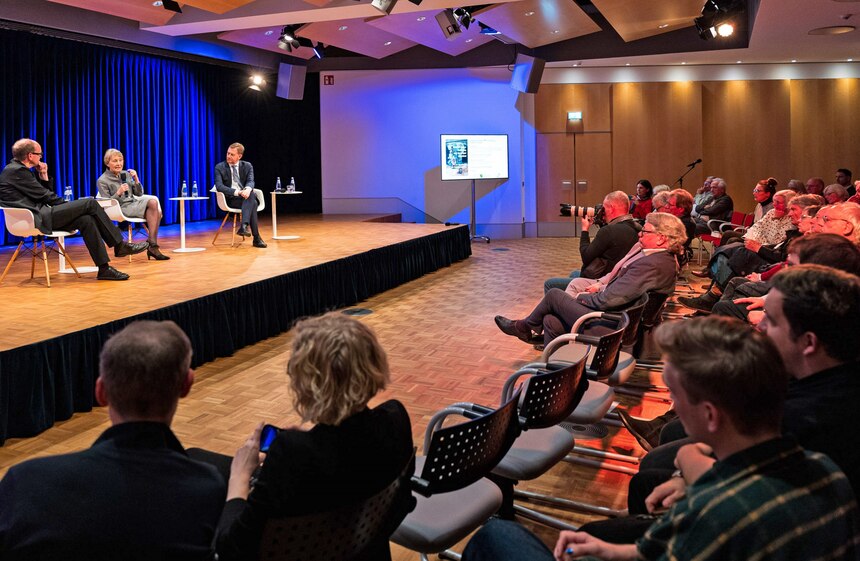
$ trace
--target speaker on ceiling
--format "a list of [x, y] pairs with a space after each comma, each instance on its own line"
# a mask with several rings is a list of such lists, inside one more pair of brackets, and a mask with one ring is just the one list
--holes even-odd
[[514, 89], [524, 93], [536, 93], [538, 90], [545, 64], [544, 60], [526, 55], [518, 52], [513, 71], [510, 85]]
[[450, 41], [457, 39], [455, 38], [463, 32], [453, 13], [453, 9], [449, 8], [438, 13], [435, 17], [446, 39]]
[[282, 98], [292, 100], [302, 100], [303, 97], [306, 73], [307, 68], [303, 66], [280, 63], [279, 68], [276, 95]]

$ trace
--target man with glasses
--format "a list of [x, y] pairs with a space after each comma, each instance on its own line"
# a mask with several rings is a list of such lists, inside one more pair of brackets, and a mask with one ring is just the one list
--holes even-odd
[[851, 240], [856, 244], [860, 244], [860, 205], [853, 203], [842, 203], [840, 204], [825, 206], [820, 209], [813, 223], [813, 231], [815, 232], [836, 234]]
[[496, 316], [495, 322], [503, 333], [517, 337], [526, 342], [532, 342], [533, 334], [543, 332], [544, 344], [569, 331], [578, 318], [590, 312], [619, 309], [635, 301], [648, 291], [669, 295], [673, 292], [678, 268], [676, 255], [682, 252], [686, 236], [683, 225], [677, 217], [666, 213], [649, 213], [643, 228], [639, 233], [639, 241], [615, 266], [610, 272], [597, 280], [581, 278], [572, 279], [565, 291], [555, 288], [549, 290], [534, 310], [525, 319], [511, 320], [502, 316]]
[[103, 243], [114, 248], [115, 257], [122, 257], [146, 251], [149, 242], [129, 243], [123, 241], [121, 233], [106, 215], [103, 209], [95, 199], [89, 198], [72, 201], [66, 201], [54, 192], [52, 180], [48, 177], [48, 165], [41, 160], [43, 155], [41, 145], [27, 137], [15, 142], [12, 147], [13, 158], [0, 173], [0, 205], [16, 208], [24, 208], [33, 212], [35, 225], [42, 233], [49, 234], [54, 230], [79, 230], [93, 261], [98, 267], [97, 280], [127, 280], [130, 276], [108, 265], [110, 260]]

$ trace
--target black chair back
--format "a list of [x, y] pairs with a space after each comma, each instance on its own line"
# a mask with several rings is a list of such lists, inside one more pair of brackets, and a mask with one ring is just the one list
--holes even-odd
[[411, 492], [410, 482], [415, 466], [414, 453], [398, 477], [382, 490], [364, 501], [329, 511], [285, 518], [270, 519], [264, 528], [259, 557], [260, 561], [330, 561], [335, 559], [346, 561], [371, 561], [380, 556], [379, 548], [388, 549], [388, 540], [406, 516], [415, 506], [416, 502]]
[[585, 370], [589, 378], [600, 380], [609, 378], [614, 372], [618, 362], [623, 337], [630, 323], [628, 315], [624, 312], [603, 313], [600, 322], [611, 321], [615, 323], [614, 327], [597, 336], [590, 336], [584, 340], [594, 347], [591, 361]]
[[[517, 405], [522, 391], [518, 389], [508, 401], [497, 409], [485, 413], [478, 411], [453, 408], [449, 411], [469, 416], [469, 420], [463, 423], [433, 430], [429, 445], [425, 446], [425, 463], [420, 477], [413, 477], [413, 490], [425, 496], [461, 489], [483, 478], [497, 465], [509, 450], [520, 431]], [[445, 414], [448, 409], [436, 414]]]
[[588, 379], [583, 376], [587, 353], [578, 362], [556, 369], [551, 365], [528, 378], [524, 384], [525, 390], [519, 413], [525, 429], [538, 429], [552, 427], [567, 419], [579, 403], [588, 387]]

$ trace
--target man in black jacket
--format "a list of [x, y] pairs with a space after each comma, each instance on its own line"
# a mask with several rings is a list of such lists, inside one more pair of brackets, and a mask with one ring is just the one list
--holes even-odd
[[97, 278], [101, 280], [127, 280], [129, 276], [111, 267], [104, 243], [114, 248], [115, 257], [122, 257], [147, 250], [148, 242], [125, 243], [119, 230], [106, 215], [97, 201], [91, 198], [67, 201], [57, 196], [53, 189], [52, 181], [48, 175], [48, 165], [41, 161], [43, 153], [40, 144], [30, 139], [24, 138], [15, 142], [12, 147], [13, 158], [0, 173], [0, 205], [17, 208], [24, 208], [33, 212], [35, 225], [42, 233], [49, 234], [54, 230], [75, 229], [79, 230], [93, 261], [99, 268]]
[[132, 323], [109, 339], [102, 351], [95, 393], [100, 404], [107, 407], [111, 425], [89, 449], [70, 454], [34, 459], [12, 467], [0, 483], [0, 559], [6, 561], [29, 560], [165, 560], [170, 559], [203, 560], [212, 558], [212, 542], [226, 492], [225, 482], [213, 467], [190, 459], [170, 428], [180, 397], [187, 395], [193, 382], [190, 341], [174, 322], [141, 321]]
[[615, 191], [607, 194], [602, 203], [607, 225], [599, 229], [593, 241], [590, 239], [589, 229], [593, 223], [593, 218], [581, 217], [580, 253], [582, 260], [582, 267], [580, 271], [575, 271], [568, 277], [551, 278], [544, 282], [544, 292], [546, 293], [552, 288], [566, 289], [572, 278], [580, 277], [591, 279], [597, 279], [610, 272], [638, 240], [638, 233], [642, 226], [629, 214], [630, 198], [622, 191]]
[[726, 182], [720, 178], [714, 178], [711, 183], [711, 191], [713, 195], [713, 200], [706, 206], [699, 210], [699, 216], [696, 220], [696, 235], [710, 234], [711, 230], [707, 221], [712, 219], [726, 221], [730, 221], [733, 211], [733, 201], [730, 196], [726, 193], [727, 187]]

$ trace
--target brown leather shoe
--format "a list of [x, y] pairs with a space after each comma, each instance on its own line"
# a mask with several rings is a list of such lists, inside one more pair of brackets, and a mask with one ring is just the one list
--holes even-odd
[[518, 326], [519, 321], [509, 319], [499, 315], [494, 317], [494, 321], [501, 331], [507, 335], [514, 336], [527, 343], [530, 343], [532, 334], [530, 329], [523, 329]]

